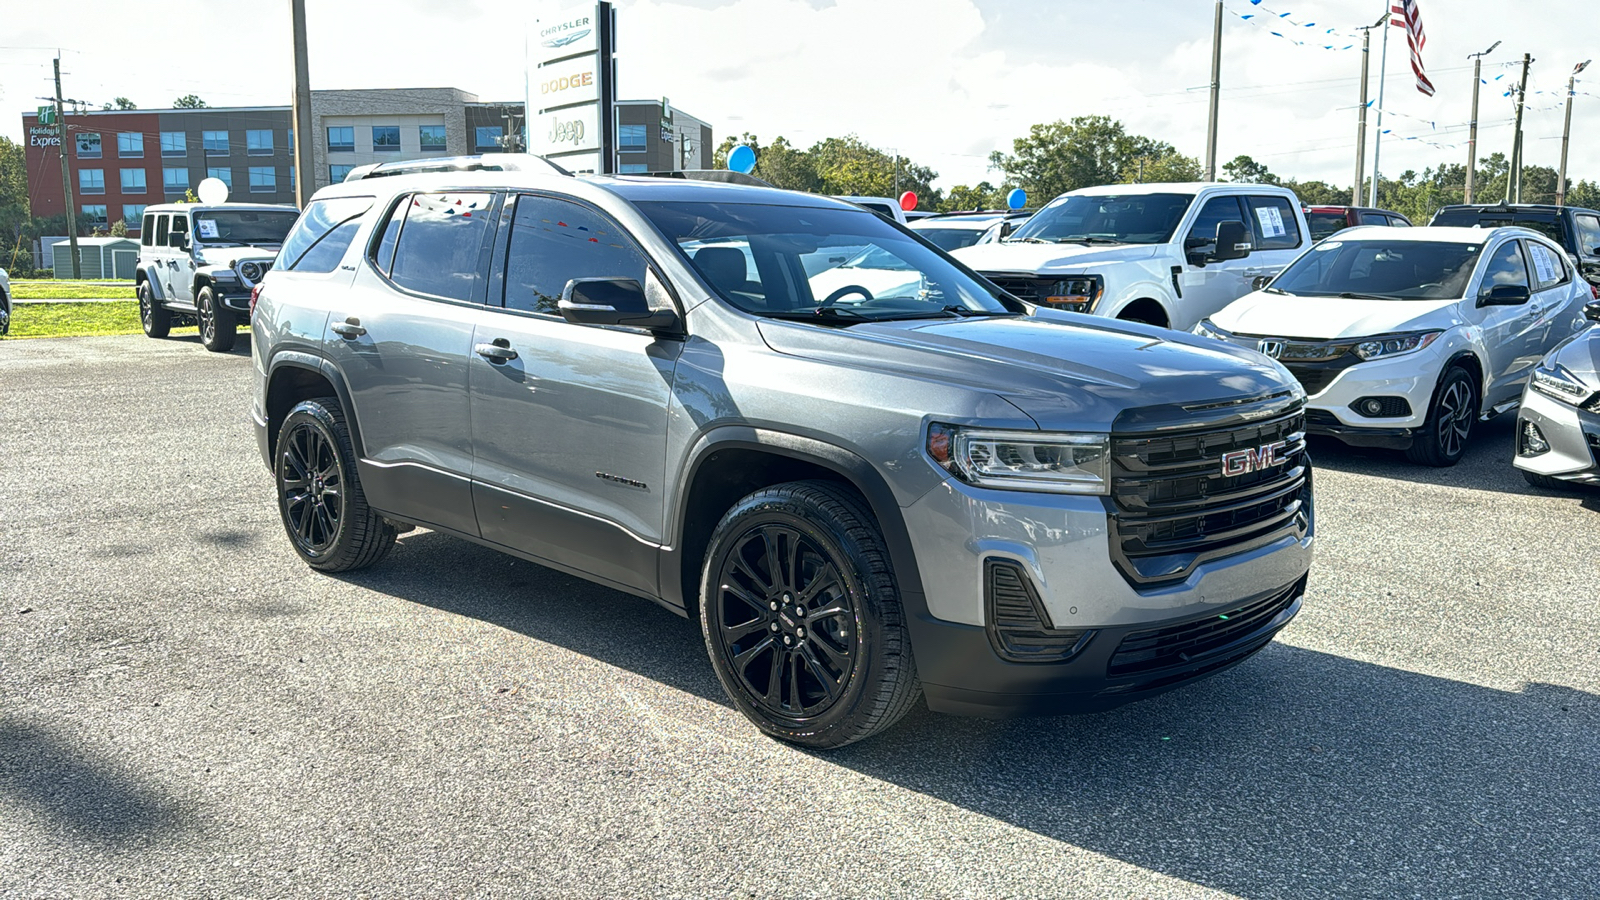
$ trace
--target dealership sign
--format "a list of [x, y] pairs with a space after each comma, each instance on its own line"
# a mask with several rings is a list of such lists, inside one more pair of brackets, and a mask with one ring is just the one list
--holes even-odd
[[566, 9], [537, 19], [529, 36], [529, 70], [527, 74], [527, 145], [531, 153], [544, 156], [572, 171], [611, 171], [614, 143], [611, 126], [614, 101], [613, 60], [615, 14], [609, 1]]

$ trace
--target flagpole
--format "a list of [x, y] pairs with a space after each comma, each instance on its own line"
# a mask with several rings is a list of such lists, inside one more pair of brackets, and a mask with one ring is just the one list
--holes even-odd
[[[1383, 39], [1381, 47], [1377, 105], [1373, 152], [1373, 167], [1368, 206], [1374, 208], [1378, 206], [1377, 198], [1380, 170], [1379, 166], [1384, 105], [1386, 57], [1388, 37], [1388, 21], [1392, 14], [1392, 9], [1387, 9], [1380, 22], [1383, 26]], [[1390, 0], [1385, 0], [1386, 7]]]

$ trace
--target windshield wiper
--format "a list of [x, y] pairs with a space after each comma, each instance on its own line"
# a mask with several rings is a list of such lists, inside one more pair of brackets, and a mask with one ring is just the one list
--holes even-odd
[[944, 312], [963, 318], [970, 317], [1013, 316], [1019, 314], [1006, 310], [977, 310], [957, 305], [946, 305], [941, 308]]
[[1283, 295], [1288, 295], [1289, 292], [1273, 287], [1262, 288], [1262, 292]]
[[1117, 239], [1098, 237], [1083, 236], [1085, 237], [1070, 237], [1057, 239], [1054, 243], [1081, 243], [1086, 245], [1095, 244], [1120, 244], [1125, 242]]
[[852, 324], [863, 321], [871, 321], [875, 318], [852, 310], [835, 307], [818, 307], [813, 309], [784, 312], [768, 312], [759, 314], [769, 318], [793, 321], [823, 321], [829, 324]]
[[1341, 292], [1336, 295], [1344, 299], [1388, 300], [1393, 300], [1398, 298], [1390, 296], [1366, 294], [1362, 294], [1351, 292]]
[[1003, 242], [1010, 243], [1017, 242], [1030, 243], [1049, 244], [1055, 242], [1029, 236], [1030, 237], [1010, 237], [1003, 239]]

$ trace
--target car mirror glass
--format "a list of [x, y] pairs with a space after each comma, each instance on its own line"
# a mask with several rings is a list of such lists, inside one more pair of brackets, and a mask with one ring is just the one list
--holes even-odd
[[1490, 287], [1488, 291], [1480, 296], [1479, 306], [1506, 305], [1519, 305], [1528, 301], [1531, 295], [1529, 286], [1520, 284], [1501, 284]]

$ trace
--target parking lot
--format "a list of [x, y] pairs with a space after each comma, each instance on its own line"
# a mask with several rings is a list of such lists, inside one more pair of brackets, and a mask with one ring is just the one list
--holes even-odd
[[809, 753], [764, 738], [725, 702], [693, 624], [646, 602], [428, 531], [412, 532], [382, 565], [344, 577], [319, 576], [301, 564], [285, 540], [249, 423], [248, 339], [232, 353], [207, 354], [192, 337], [157, 342], [139, 336], [0, 343], [0, 895], [17, 897], [371, 895], [727, 896], [1578, 897], [1600, 892], [1600, 494], [1537, 492], [1511, 467], [1511, 421], [1483, 424], [1464, 461], [1450, 470], [1413, 467], [1399, 454], [1317, 443], [1318, 557], [1303, 612], [1270, 648], [1232, 671], [1157, 699], [1095, 716], [993, 722], [914, 712], [892, 732], [836, 752]]

